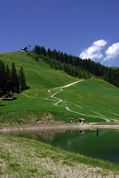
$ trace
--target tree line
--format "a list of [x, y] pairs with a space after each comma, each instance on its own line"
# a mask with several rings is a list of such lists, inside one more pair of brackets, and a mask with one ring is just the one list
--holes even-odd
[[35, 47], [33, 50], [33, 52], [35, 52], [38, 56], [36, 57], [36, 61], [40, 60], [39, 59], [39, 57], [43, 57], [43, 61], [44, 60], [52, 67], [56, 69], [58, 69], [67, 73], [72, 76], [82, 78], [88, 79], [86, 78], [91, 78], [92, 74], [88, 71], [82, 68], [80, 68], [76, 65], [72, 65], [74, 64], [68, 60], [71, 60], [71, 55], [67, 55], [66, 53], [58, 52], [55, 50], [53, 50], [53, 51], [49, 49], [47, 51], [44, 47], [36, 46]]
[[58, 69], [65, 72], [70, 75], [72, 76], [86, 79], [91, 78], [92, 74], [91, 74], [87, 71], [76, 66], [72, 66], [71, 64], [64, 63], [60, 61], [58, 61], [52, 58], [46, 57], [42, 58], [44, 59], [46, 63], [47, 63], [52, 67], [57, 70]]
[[108, 68], [106, 73], [105, 74], [104, 79], [114, 85], [118, 87], [119, 87], [119, 68], [110, 68], [112, 67]]
[[24, 90], [29, 88], [26, 83], [25, 75], [24, 72], [23, 67], [20, 67], [20, 68], [19, 72], [17, 72], [15, 64], [13, 62], [11, 67], [10, 69], [8, 65], [7, 65], [2, 61], [0, 61], [0, 96], [2, 96], [6, 94], [13, 93], [19, 93]]
[[100, 77], [109, 82], [117, 86], [119, 86], [119, 69], [110, 68], [95, 62], [90, 59], [85, 59], [85, 60], [75, 56], [64, 53], [55, 49], [52, 50], [48, 48], [46, 51], [45, 47], [44, 47], [37, 45], [31, 50], [36, 53], [38, 55], [36, 58], [37, 62], [39, 60], [38, 57], [38, 56], [43, 57], [44, 60], [49, 64], [56, 69], [60, 69], [73, 76], [83, 78], [91, 78], [92, 75]]

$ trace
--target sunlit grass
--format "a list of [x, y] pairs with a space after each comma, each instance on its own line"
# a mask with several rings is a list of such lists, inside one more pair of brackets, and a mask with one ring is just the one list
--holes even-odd
[[[74, 78], [59, 70], [55, 70], [50, 67], [41, 59], [40, 62], [36, 62], [32, 57], [28, 56], [23, 52], [16, 52], [10, 53], [0, 54], [0, 59], [3, 60], [10, 65], [13, 61], [17, 67], [23, 66], [26, 76], [27, 83], [30, 87], [30, 89], [23, 92], [17, 96], [18, 98], [17, 100], [10, 102], [4, 102], [5, 106], [0, 106], [0, 122], [1, 126], [6, 124], [7, 126], [11, 125], [34, 124], [38, 118], [40, 119], [44, 113], [50, 113], [54, 115], [54, 120], [65, 121], [67, 122], [72, 121], [78, 118], [84, 118], [86, 122], [100, 122], [105, 121], [101, 118], [107, 118], [118, 119], [119, 111], [118, 112], [119, 104], [119, 89], [104, 81], [99, 79], [89, 80], [84, 81], [64, 89], [65, 90], [56, 96], [63, 99], [63, 103], [58, 106], [54, 106], [54, 101], [50, 100], [50, 95], [58, 91], [58, 87], [60, 87], [78, 80], [77, 78]], [[65, 108], [67, 106], [74, 111], [81, 113], [82, 114], [77, 114], [72, 112], [68, 112]], [[50, 88], [50, 94], [48, 91]], [[59, 107], [63, 105], [64, 107]]]

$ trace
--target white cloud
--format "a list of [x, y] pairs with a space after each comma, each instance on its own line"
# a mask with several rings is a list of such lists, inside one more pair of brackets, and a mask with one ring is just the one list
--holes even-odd
[[102, 47], [103, 47], [108, 43], [104, 40], [97, 40], [99, 41], [96, 41], [92, 44]]
[[109, 62], [115, 60], [117, 56], [118, 58], [119, 54], [119, 42], [115, 43], [114, 43], [110, 46], [108, 48], [105, 52], [105, 56], [106, 55], [102, 62], [104, 63], [105, 62]]
[[94, 41], [92, 44], [92, 45], [88, 47], [88, 48], [81, 52], [80, 57], [80, 58], [85, 59], [90, 59], [96, 62], [99, 62], [103, 64], [103, 65], [110, 66], [119, 66], [119, 42], [114, 43], [106, 49], [105, 48], [106, 44], [107, 46], [107, 41], [106, 41], [102, 39], [101, 39], [97, 41]]
[[83, 51], [81, 52], [80, 57], [81, 58], [85, 59], [89, 59], [89, 58], [96, 61], [100, 61], [103, 57], [103, 54], [101, 53], [103, 48], [106, 46], [107, 42], [105, 40], [101, 39], [100, 40], [93, 42], [93, 44], [89, 47]]

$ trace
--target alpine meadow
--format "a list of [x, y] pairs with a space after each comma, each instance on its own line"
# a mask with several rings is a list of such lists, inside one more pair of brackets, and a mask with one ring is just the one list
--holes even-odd
[[[4, 62], [6, 66], [10, 66], [14, 63], [17, 72], [22, 65], [25, 77], [28, 87], [22, 92], [11, 91], [12, 95], [17, 99], [13, 100], [3, 100], [4, 96], [1, 96], [0, 107], [0, 121], [1, 133], [4, 133], [5, 129], [14, 128], [22, 129], [29, 128], [32, 132], [32, 128], [39, 128], [43, 127], [46, 131], [46, 126], [53, 127], [61, 128], [70, 127], [72, 123], [72, 130], [73, 126], [77, 125], [80, 120], [84, 126], [91, 123], [104, 124], [118, 123], [119, 110], [118, 112], [119, 104], [119, 89], [115, 86], [103, 80], [102, 78], [90, 73], [89, 71], [80, 69], [81, 73], [85, 73], [85, 78], [74, 77], [66, 73], [65, 71], [57, 69], [50, 65], [46, 61], [46, 59], [52, 60], [48, 56], [38, 55], [33, 51], [23, 50], [17, 52], [0, 54], [0, 60]], [[118, 165], [114, 166], [114, 163], [103, 162], [96, 159], [74, 154], [68, 155], [69, 153], [54, 149], [51, 145], [50, 147], [36, 140], [21, 138], [14, 134], [10, 136], [4, 135], [0, 135], [1, 148], [1, 175], [16, 176], [21, 177], [25, 175], [26, 177], [33, 176], [39, 176], [44, 177], [48, 175], [47, 177], [61, 175], [60, 171], [63, 169], [63, 175], [60, 177], [69, 176], [66, 172], [67, 169], [74, 169], [75, 173], [71, 172], [69, 173], [74, 177], [83, 175], [87, 176], [88, 174], [96, 176], [97, 175], [101, 176], [106, 175], [117, 175]], [[85, 172], [85, 166], [95, 170], [91, 172], [89, 171]], [[38, 161], [39, 169], [34, 162], [36, 158], [40, 161]], [[31, 148], [34, 149], [33, 152], [36, 156], [31, 157]], [[24, 172], [22, 166], [25, 159], [26, 161], [26, 165], [24, 168]], [[21, 153], [23, 160], [19, 159], [19, 150]], [[27, 150], [29, 150], [29, 160], [27, 160]], [[77, 172], [77, 166], [79, 166], [82, 171]], [[42, 159], [38, 158], [41, 154]], [[46, 168], [42, 165], [47, 164]], [[58, 158], [61, 154], [61, 160]], [[81, 130], [81, 126], [79, 123], [79, 127]], [[47, 155], [51, 154], [51, 158]], [[35, 154], [38, 152], [39, 156]], [[66, 159], [68, 161], [62, 161]], [[109, 168], [111, 172], [108, 172]], [[51, 130], [50, 132], [55, 132]]]
[[119, 178], [119, 29], [119, 1], [113, 0], [79, 0], [75, 1], [71, 0], [54, 0], [50, 1], [46, 0], [23, 0], [19, 1], [9, 0], [0, 1], [0, 78], [0, 178]]

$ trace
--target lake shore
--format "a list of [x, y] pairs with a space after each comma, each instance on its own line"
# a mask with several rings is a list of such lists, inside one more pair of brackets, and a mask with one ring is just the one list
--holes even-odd
[[89, 130], [104, 129], [110, 129], [119, 130], [119, 125], [103, 125], [91, 124], [93, 123], [89, 124], [77, 124], [79, 123], [73, 124], [74, 123], [70, 124], [72, 123], [68, 124], [70, 123], [65, 124], [66, 123], [62, 124], [42, 124], [38, 126], [31, 126], [15, 127], [1, 128], [0, 131], [0, 133], [12, 133], [16, 132], [31, 131], [43, 131], [54, 130], [52, 131], [57, 130], [57, 131], [60, 130], [58, 131], [63, 130], [80, 130], [78, 131], [85, 130]]

